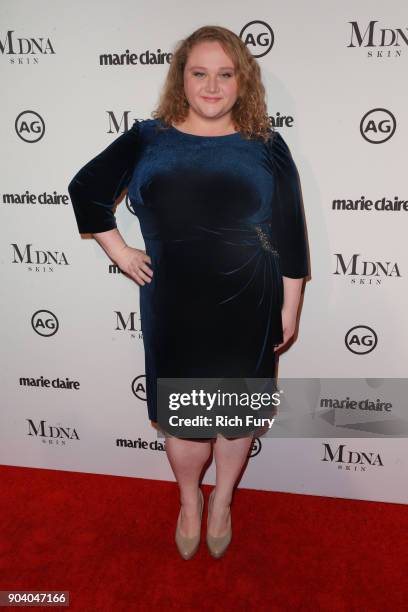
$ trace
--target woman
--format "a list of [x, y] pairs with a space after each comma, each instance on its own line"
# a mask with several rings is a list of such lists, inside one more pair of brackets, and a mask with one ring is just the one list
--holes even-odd
[[[151, 421], [158, 423], [156, 378], [233, 377], [274, 377], [275, 354], [294, 334], [303, 278], [308, 275], [305, 231], [296, 166], [282, 137], [271, 129], [258, 64], [236, 34], [222, 27], [208, 26], [201, 28], [179, 43], [175, 50], [159, 105], [150, 119], [135, 122], [133, 126], [87, 164], [71, 179], [69, 191], [80, 233], [91, 233], [119, 268], [140, 286], [140, 304], [146, 368], [148, 410]], [[190, 559], [198, 549], [204, 497], [198, 483], [214, 444], [217, 483], [210, 496], [207, 524], [207, 546], [215, 559], [224, 554], [231, 540], [231, 503], [233, 490], [251, 446], [253, 436], [229, 437], [218, 433], [215, 439], [183, 438], [166, 434], [166, 452], [180, 489], [181, 506], [174, 538], [182, 558]], [[139, 220], [147, 251], [127, 246], [117, 227], [112, 208], [126, 188], [134, 211]]]

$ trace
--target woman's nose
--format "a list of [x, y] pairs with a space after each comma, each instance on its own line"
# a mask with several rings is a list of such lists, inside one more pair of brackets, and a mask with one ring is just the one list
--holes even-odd
[[210, 77], [212, 76], [209, 76], [207, 81], [206, 88], [208, 91], [209, 92], [214, 92], [218, 89], [218, 85], [217, 78], [216, 76]]

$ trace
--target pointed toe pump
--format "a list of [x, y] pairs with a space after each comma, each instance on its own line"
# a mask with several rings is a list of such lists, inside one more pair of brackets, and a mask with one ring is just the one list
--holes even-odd
[[210, 554], [215, 558], [219, 558], [224, 555], [231, 541], [232, 537], [231, 515], [231, 511], [229, 512], [228, 521], [228, 525], [227, 532], [222, 536], [217, 537], [211, 536], [208, 532], [208, 525], [211, 512], [212, 508], [214, 489], [210, 494], [208, 506], [207, 527], [206, 541]]
[[183, 536], [180, 531], [180, 522], [181, 510], [180, 510], [177, 522], [175, 537], [175, 541], [179, 552], [183, 559], [188, 560], [195, 554], [198, 549], [200, 541], [201, 531], [201, 523], [203, 511], [204, 501], [203, 494], [201, 489], [199, 489], [200, 505], [200, 529], [197, 535], [190, 537]]

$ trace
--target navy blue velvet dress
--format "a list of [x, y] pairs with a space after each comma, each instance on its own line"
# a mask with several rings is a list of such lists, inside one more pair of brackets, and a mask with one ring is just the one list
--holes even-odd
[[140, 120], [78, 171], [68, 188], [80, 233], [98, 233], [116, 228], [113, 205], [126, 186], [131, 205], [138, 219], [153, 272], [153, 280], [140, 287], [141, 324], [145, 352], [148, 416], [157, 422], [157, 378], [273, 377], [275, 369], [275, 346], [283, 341], [282, 330], [283, 277], [300, 278], [308, 275], [308, 266], [305, 227], [297, 169], [287, 145], [279, 132], [271, 131], [271, 139], [266, 143], [260, 139], [246, 139], [239, 133], [222, 136], [198, 136], [184, 133], [155, 119]]

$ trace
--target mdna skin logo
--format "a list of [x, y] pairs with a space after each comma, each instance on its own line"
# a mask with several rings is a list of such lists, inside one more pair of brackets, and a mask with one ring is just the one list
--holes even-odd
[[348, 277], [352, 285], [372, 285], [379, 286], [385, 278], [401, 278], [401, 274], [398, 262], [390, 260], [389, 261], [369, 260], [363, 259], [359, 253], [347, 256], [340, 253], [335, 253], [335, 269], [332, 275]]
[[367, 24], [362, 24], [356, 21], [352, 21], [348, 22], [351, 27], [349, 34], [349, 43], [346, 47], [353, 48], [363, 48], [367, 49], [367, 58], [394, 58], [401, 57], [408, 45], [408, 29], [406, 26], [398, 27], [386, 27], [377, 20], [372, 20]]
[[48, 250], [32, 249], [32, 243], [28, 243], [24, 245], [19, 245], [16, 243], [12, 243], [12, 264], [25, 264], [27, 271], [42, 272], [54, 272], [58, 267], [70, 265], [68, 259], [63, 251], [55, 250]]
[[52, 445], [64, 446], [71, 441], [76, 440], [80, 440], [79, 436], [75, 428], [59, 424], [53, 425], [49, 425], [46, 420], [37, 421], [37, 422], [31, 419], [26, 419], [28, 426], [28, 430], [27, 435], [32, 437], [39, 438], [44, 443]]
[[142, 338], [141, 324], [140, 317], [140, 313], [135, 311], [128, 312], [127, 311], [125, 315], [122, 311], [118, 310], [114, 311], [115, 317], [115, 324], [114, 331], [123, 332], [130, 332], [130, 337], [135, 338]]
[[52, 43], [50, 37], [37, 36], [33, 37], [29, 36], [21, 36], [16, 34], [14, 30], [8, 30], [6, 34], [0, 35], [0, 52], [4, 57], [8, 58], [9, 62], [16, 65], [29, 64], [34, 65], [39, 63], [39, 57], [46, 55], [54, 55], [55, 51]]
[[123, 111], [119, 116], [113, 111], [107, 110], [108, 126], [107, 133], [116, 135], [120, 133], [123, 133], [129, 130], [133, 124], [135, 120], [141, 121], [141, 118], [131, 118], [131, 111]]
[[356, 450], [347, 450], [345, 444], [338, 445], [337, 448], [332, 448], [329, 443], [323, 443], [324, 451], [321, 461], [329, 463], [337, 464], [338, 469], [343, 469], [347, 471], [365, 471], [370, 467], [383, 467], [383, 462], [379, 453], [370, 451]]

